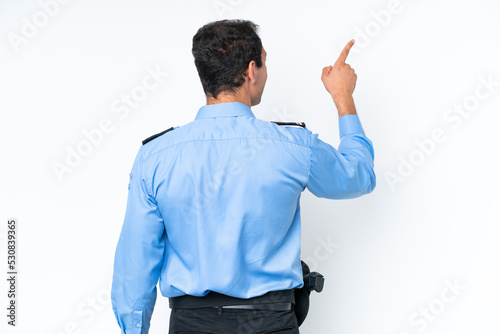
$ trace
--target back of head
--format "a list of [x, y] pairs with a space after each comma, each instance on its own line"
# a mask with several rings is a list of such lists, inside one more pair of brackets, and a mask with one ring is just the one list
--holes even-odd
[[234, 92], [236, 88], [242, 85], [245, 81], [245, 71], [251, 60], [255, 61], [257, 67], [261, 68], [262, 64], [261, 54], [262, 52], [262, 43], [260, 38], [257, 33], [258, 25], [246, 20], [222, 20], [209, 23], [199, 29], [193, 39], [192, 53], [194, 57], [195, 63], [205, 94], [210, 95], [216, 98], [219, 93], [223, 91]]

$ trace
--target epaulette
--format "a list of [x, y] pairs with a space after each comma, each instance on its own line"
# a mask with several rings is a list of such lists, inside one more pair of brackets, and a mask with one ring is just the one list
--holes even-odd
[[174, 127], [170, 127], [170, 128], [161, 132], [151, 136], [142, 141], [142, 143], [143, 145], [162, 135], [174, 129]]
[[296, 126], [300, 127], [305, 128], [306, 124], [303, 122], [287, 122], [271, 121], [272, 122], [278, 125], [283, 126]]

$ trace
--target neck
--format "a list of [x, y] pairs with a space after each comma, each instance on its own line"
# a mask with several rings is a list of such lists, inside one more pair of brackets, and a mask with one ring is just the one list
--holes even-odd
[[231, 94], [222, 92], [218, 94], [217, 98], [213, 98], [211, 95], [207, 97], [207, 105], [230, 102], [240, 102], [246, 105], [250, 108], [251, 108], [251, 101], [250, 97], [246, 94], [237, 93], [235, 94]]

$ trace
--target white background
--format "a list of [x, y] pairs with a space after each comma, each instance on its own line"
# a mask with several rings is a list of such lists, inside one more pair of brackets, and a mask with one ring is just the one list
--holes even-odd
[[[204, 1], [67, 1], [47, 16], [38, 1], [0, 1], [0, 143], [2, 157], [0, 203], [2, 267], [6, 276], [6, 219], [18, 218], [18, 327], [6, 325], [7, 281], [0, 280], [1, 333], [119, 333], [109, 299], [114, 253], [125, 212], [128, 176], [142, 139], [170, 127], [189, 123], [205, 101], [191, 53], [192, 37], [203, 24], [223, 18], [247, 18], [260, 25], [260, 35], [268, 54], [268, 80], [261, 104], [251, 109], [261, 119], [302, 121], [322, 139], [337, 147], [339, 140], [336, 110], [320, 79], [322, 67], [332, 64], [351, 37], [357, 40], [347, 61], [359, 75], [354, 100], [365, 131], [374, 144], [377, 186], [373, 193], [358, 199], [335, 201], [316, 198], [306, 190], [302, 197], [302, 257], [327, 278], [323, 293], [312, 294], [310, 311], [300, 333], [410, 333], [499, 334], [500, 290], [500, 236], [498, 135], [500, 96], [499, 2], [482, 0], [403, 0], [391, 8], [391, 1], [260, 1], [238, 0]], [[126, 115], [113, 112], [114, 103], [141, 85], [148, 66], [169, 73], [166, 78]], [[113, 125], [72, 170], [58, 180], [53, 163], [65, 164], [67, 153], [85, 141], [84, 131], [95, 129], [107, 118]], [[167, 300], [159, 294], [149, 333], [167, 333], [170, 311]], [[441, 129], [444, 137], [424, 154], [415, 141], [429, 142], [434, 130]], [[452, 107], [469, 103], [466, 117], [458, 116]], [[498, 83], [489, 90], [481, 84], [481, 77]], [[35, 21], [35, 31], [23, 37], [23, 28]], [[410, 159], [415, 163], [411, 171], [401, 165]], [[389, 182], [388, 175], [400, 175], [396, 183]], [[459, 284], [455, 295], [446, 284]], [[475, 98], [476, 89], [488, 97]]]

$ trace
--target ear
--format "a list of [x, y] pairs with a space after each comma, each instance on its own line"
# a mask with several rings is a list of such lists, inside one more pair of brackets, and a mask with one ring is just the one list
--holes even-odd
[[254, 60], [252, 60], [249, 64], [246, 71], [247, 77], [250, 83], [254, 84], [256, 81], [256, 75], [257, 77], [256, 68], [256, 64]]

